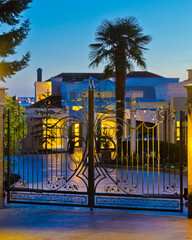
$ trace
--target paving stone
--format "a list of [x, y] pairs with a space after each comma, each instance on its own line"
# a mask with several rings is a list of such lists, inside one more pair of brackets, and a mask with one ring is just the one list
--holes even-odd
[[119, 240], [125, 239], [127, 240], [138, 239], [147, 240], [152, 239], [156, 240], [173, 239], [192, 239], [192, 219], [187, 219], [186, 214], [178, 214], [152, 213], [148, 213], [128, 211], [95, 210], [92, 212], [86, 209], [76, 208], [71, 208], [48, 206], [9, 204], [11, 205], [5, 205], [5, 209], [0, 211], [0, 240], [4, 239], [23, 240], [33, 239], [52, 240], [85, 240], [98, 240], [102, 239]]

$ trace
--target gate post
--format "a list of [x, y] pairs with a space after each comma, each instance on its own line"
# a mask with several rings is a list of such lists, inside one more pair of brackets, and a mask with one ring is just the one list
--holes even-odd
[[192, 218], [192, 84], [188, 84], [188, 85], [184, 87], [187, 89], [187, 96], [188, 114], [188, 218]]
[[82, 144], [82, 152], [83, 156], [85, 154], [86, 144], [84, 140], [86, 140], [87, 132], [87, 128], [85, 123], [87, 122], [87, 116], [86, 107], [86, 103], [85, 99], [82, 99], [82, 107], [83, 105], [82, 112], [82, 139], [83, 137]]
[[185, 137], [183, 123], [185, 123], [185, 113], [184, 111], [180, 111], [180, 115], [179, 113], [180, 119], [180, 145], [179, 150], [180, 148], [179, 153], [180, 151], [179, 155], [180, 169], [180, 194], [181, 200], [180, 198], [181, 202], [180, 200], [181, 206], [181, 212], [183, 212], [183, 158], [185, 142]]
[[5, 92], [6, 88], [0, 87], [0, 209], [4, 208], [3, 207], [3, 179], [4, 175], [3, 164], [3, 134], [4, 136], [3, 131], [3, 110], [5, 103]]
[[88, 203], [91, 211], [92, 211], [94, 204], [94, 192], [95, 194], [94, 185], [94, 118], [95, 106], [94, 91], [94, 87], [92, 82], [91, 86], [89, 83], [88, 96]]

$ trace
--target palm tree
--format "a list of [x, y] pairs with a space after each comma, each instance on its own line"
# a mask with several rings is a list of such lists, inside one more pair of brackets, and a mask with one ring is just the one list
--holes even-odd
[[104, 72], [104, 76], [107, 77], [112, 76], [112, 73], [115, 72], [116, 82], [116, 113], [117, 133], [117, 137], [118, 141], [117, 148], [118, 156], [121, 156], [121, 138], [123, 131], [124, 108], [125, 92], [125, 84], [127, 71], [131, 71], [135, 65], [146, 68], [145, 58], [143, 56], [145, 51], [148, 50], [145, 46], [151, 41], [151, 36], [143, 34], [143, 29], [139, 25], [137, 19], [131, 16], [124, 18], [117, 18], [111, 21], [107, 20], [103, 20], [101, 24], [97, 29], [95, 35], [95, 41], [98, 43], [90, 44], [89, 46], [91, 50], [89, 56], [91, 62], [89, 66], [93, 67], [97, 67], [101, 63], [105, 64]]

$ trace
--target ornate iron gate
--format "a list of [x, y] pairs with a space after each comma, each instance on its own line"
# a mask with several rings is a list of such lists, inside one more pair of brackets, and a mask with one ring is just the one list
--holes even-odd
[[[137, 103], [135, 99], [130, 99], [126, 104], [126, 109], [124, 113], [124, 118], [117, 127], [116, 117], [117, 110], [112, 99], [101, 98], [101, 93], [94, 92], [98, 103], [94, 104], [92, 99], [91, 106], [96, 105], [95, 112], [95, 144], [94, 164], [94, 172], [90, 173], [94, 175], [94, 196], [93, 207], [102, 208], [142, 209], [147, 210], [170, 211], [183, 211], [183, 160], [186, 156], [183, 142], [184, 140], [184, 131], [183, 124], [185, 120], [184, 112], [180, 112], [180, 147], [176, 144], [171, 144], [171, 135], [176, 129], [170, 129], [176, 126], [176, 112], [171, 112], [169, 104], [159, 104], [147, 106], [141, 103]], [[121, 151], [119, 155], [118, 151], [119, 147]], [[122, 132], [117, 135], [117, 131]], [[94, 113], [89, 112], [90, 115]]]
[[[87, 149], [87, 123], [85, 115], [69, 108], [63, 109], [58, 109], [52, 106], [46, 99], [40, 111], [29, 109], [27, 116], [18, 114], [14, 120], [9, 111], [5, 113], [5, 164], [7, 168], [5, 175], [5, 189], [7, 192], [7, 202], [24, 203], [53, 204], [62, 204], [72, 206], [88, 206], [88, 178]], [[71, 106], [80, 107], [76, 102], [67, 104]], [[83, 98], [82, 104], [86, 105], [86, 100]], [[78, 134], [81, 130], [81, 135]]]
[[[54, 108], [48, 103], [44, 101], [44, 109], [25, 118], [19, 121], [19, 126], [14, 124], [9, 112], [6, 113], [5, 122], [6, 127], [5, 134], [5, 166], [7, 163], [7, 170], [5, 174], [5, 188], [8, 202], [48, 204], [55, 204], [96, 208], [138, 209], [168, 211], [183, 211], [183, 167], [181, 151], [183, 155], [183, 125], [184, 119], [183, 112], [180, 113], [180, 150], [175, 144], [171, 144], [170, 126], [176, 126], [175, 113], [171, 113], [169, 106], [157, 104], [153, 109], [137, 103], [134, 99], [129, 99], [125, 106], [124, 117], [121, 121], [121, 125], [117, 126], [116, 119], [116, 110], [113, 99], [107, 99], [100, 93], [95, 92], [93, 87], [90, 87], [88, 93], [83, 95], [84, 97], [72, 103], [65, 103], [65, 109], [59, 110]], [[121, 134], [117, 134], [117, 130], [121, 131]], [[116, 149], [121, 149], [120, 154]]]

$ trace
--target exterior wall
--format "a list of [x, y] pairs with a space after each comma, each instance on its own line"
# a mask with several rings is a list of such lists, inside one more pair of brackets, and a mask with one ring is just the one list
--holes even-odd
[[[61, 92], [61, 96], [62, 100], [64, 100], [68, 101], [72, 100], [72, 95], [76, 95], [76, 97], [81, 97], [82, 90], [83, 91], [87, 91], [89, 86], [89, 81], [92, 80], [94, 81], [94, 85], [96, 85], [102, 81], [95, 79], [88, 79], [81, 82], [63, 82], [62, 81], [60, 90]], [[75, 94], [70, 94], [70, 93], [74, 93]]]
[[126, 86], [154, 86], [154, 87], [164, 84], [177, 83], [179, 82], [179, 78], [127, 78], [126, 81]]
[[[67, 144], [66, 139], [67, 133], [64, 127], [64, 118], [66, 121], [66, 117], [69, 116], [69, 112], [66, 110], [59, 108], [52, 108], [50, 109], [54, 112], [46, 119], [44, 114], [43, 116], [37, 112], [42, 112], [42, 108], [36, 108], [32, 109], [26, 109], [25, 113], [27, 117], [26, 121], [28, 124], [27, 123], [28, 129], [28, 133], [24, 140], [24, 151], [28, 152], [29, 151], [40, 151], [46, 147], [45, 143], [42, 144], [41, 140], [46, 137], [46, 126], [44, 125], [48, 124], [49, 125], [49, 130], [48, 135], [54, 134], [56, 137], [54, 141], [53, 139], [52, 146], [49, 143], [47, 146], [48, 149], [58, 149], [62, 148], [62, 150], [66, 150], [67, 148]], [[57, 129], [55, 129], [54, 127], [55, 123], [57, 127]], [[52, 124], [53, 128], [50, 128]]]
[[183, 82], [181, 82], [177, 84], [173, 84], [169, 86], [168, 85], [167, 94], [167, 101], [172, 101], [173, 96], [174, 98], [183, 97], [187, 98], [186, 88], [185, 90], [184, 85], [187, 85]]
[[46, 81], [48, 82], [35, 82], [35, 96], [36, 102], [41, 100], [47, 97], [48, 96], [52, 95], [52, 82], [50, 81]]
[[62, 78], [53, 78], [52, 80], [51, 78], [52, 86], [52, 95], [57, 96], [61, 96], [61, 91], [60, 90], [62, 82]]
[[[42, 150], [42, 144], [39, 143], [39, 139], [42, 139], [43, 132], [42, 127], [42, 119], [40, 118], [32, 118], [31, 117], [30, 122], [28, 118], [27, 121], [27, 136], [25, 136], [24, 141], [24, 143], [23, 148], [24, 152], [36, 152]], [[33, 127], [36, 126], [36, 128]]]
[[[176, 92], [178, 92], [181, 96], [186, 95], [184, 88], [182, 83], [179, 83], [179, 78], [127, 78], [126, 83], [126, 88], [130, 89], [125, 93], [131, 92], [130, 91], [132, 86], [133, 87], [154, 87], [157, 101], [161, 100], [163, 101], [167, 101], [173, 97]], [[89, 83], [89, 80], [86, 80], [82, 82], [62, 82], [61, 85], [61, 95], [63, 100], [67, 100], [67, 101], [71, 100], [74, 96], [79, 94], [76, 93], [83, 91], [87, 91]], [[132, 90], [136, 92], [139, 90]], [[102, 85], [102, 81], [97, 81], [100, 82]], [[95, 82], [95, 86], [96, 84], [98, 82]], [[98, 85], [96, 88], [100, 87]], [[75, 97], [79, 97], [81, 96], [77, 96]], [[73, 93], [75, 94], [70, 94]]]
[[[171, 111], [175, 111], [174, 107], [178, 111], [186, 108], [185, 104], [186, 102], [186, 91], [183, 85], [186, 85], [186, 81], [183, 82], [179, 82], [179, 78], [161, 78], [127, 78], [126, 83], [126, 98], [130, 97], [135, 98], [141, 98], [139, 99], [143, 104], [147, 104], [155, 106], [156, 103], [163, 104], [163, 101], [166, 105], [170, 101]], [[101, 89], [105, 87], [106, 89], [106, 82], [94, 79], [87, 79], [81, 82], [62, 82], [61, 79], [55, 78], [51, 79], [52, 85], [52, 94], [57, 95], [61, 94], [61, 99], [63, 100], [70, 101], [75, 98], [79, 98], [82, 97], [82, 92], [87, 91], [89, 84], [89, 80], [94, 81], [95, 89], [99, 88], [101, 84]], [[166, 131], [167, 138], [166, 140], [172, 143], [176, 143], [176, 121], [172, 121], [169, 125], [169, 134], [168, 132], [168, 127]], [[132, 90], [131, 87], [135, 87], [146, 88], [150, 87], [154, 89], [155, 93], [154, 92], [155, 99], [150, 99], [144, 98], [143, 92], [136, 90]], [[115, 98], [115, 91], [109, 91], [105, 89], [104, 91], [99, 91], [100, 94], [102, 94], [102, 97], [111, 98]], [[163, 124], [161, 124], [160, 129], [161, 129], [160, 134], [160, 139], [164, 141]], [[189, 75], [189, 79], [187, 82], [192, 83], [192, 79]], [[68, 106], [68, 103], [62, 103], [63, 107]], [[107, 86], [112, 84], [108, 79]], [[181, 99], [181, 98], [185, 99], [181, 101], [180, 100], [176, 101], [176, 99]], [[133, 93], [139, 95], [133, 97]], [[139, 122], [139, 116], [137, 116], [138, 120]], [[192, 70], [188, 73], [191, 74]], [[131, 106], [125, 106], [128, 108]], [[112, 82], [114, 86], [114, 82], [112, 81]], [[150, 122], [148, 118], [147, 120]]]
[[161, 100], [166, 101], [167, 97], [167, 92], [169, 84], [171, 87], [174, 83], [176, 86], [179, 82], [179, 78], [127, 78], [126, 83], [126, 87], [131, 87], [129, 88], [136, 86], [150, 87], [154, 87], [156, 94], [156, 100]]

